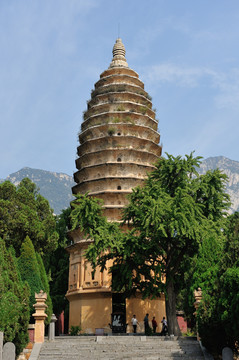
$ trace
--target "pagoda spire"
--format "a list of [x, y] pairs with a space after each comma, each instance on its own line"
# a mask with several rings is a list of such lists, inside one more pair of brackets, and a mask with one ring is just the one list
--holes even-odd
[[126, 54], [125, 48], [122, 42], [121, 38], [117, 38], [117, 39], [114, 45], [112, 53], [113, 53], [113, 58], [109, 68], [118, 67], [128, 67], [128, 65], [125, 56], [125, 52]]

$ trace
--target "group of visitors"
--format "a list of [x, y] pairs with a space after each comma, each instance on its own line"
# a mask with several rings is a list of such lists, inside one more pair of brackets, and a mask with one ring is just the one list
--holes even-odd
[[[164, 336], [166, 335], [168, 331], [167, 321], [164, 316], [161, 322], [162, 324], [162, 330], [160, 334], [160, 335]], [[144, 318], [144, 326], [145, 334], [148, 334], [149, 332], [149, 314], [147, 313]], [[133, 329], [133, 333], [136, 333], [137, 331], [138, 319], [137, 321], [136, 315], [133, 315], [133, 317], [131, 321]], [[156, 329], [158, 326], [158, 325], [154, 315], [152, 321], [153, 334], [154, 333], [156, 333]]]

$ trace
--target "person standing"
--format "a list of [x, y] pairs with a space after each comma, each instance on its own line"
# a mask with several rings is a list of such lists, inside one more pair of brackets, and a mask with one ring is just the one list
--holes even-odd
[[164, 336], [166, 335], [168, 331], [167, 321], [164, 316], [162, 322], [161, 320], [162, 326], [162, 328], [161, 335]]
[[133, 332], [136, 333], [137, 332], [137, 328], [138, 320], [136, 319], [136, 315], [133, 315], [133, 317], [131, 321], [133, 328]]
[[156, 322], [155, 317], [153, 317], [152, 321], [153, 333], [156, 333], [156, 329], [158, 325], [157, 324], [157, 320]]
[[149, 317], [148, 319], [149, 315], [148, 313], [147, 313], [144, 318], [144, 322], [145, 334], [147, 334], [149, 329]]

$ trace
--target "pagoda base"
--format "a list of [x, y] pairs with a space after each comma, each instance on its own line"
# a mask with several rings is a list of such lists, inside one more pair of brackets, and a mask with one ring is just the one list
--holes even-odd
[[[69, 301], [69, 329], [73, 326], [80, 326], [82, 334], [97, 334], [95, 335], [112, 334], [112, 326], [117, 320], [118, 314], [123, 317], [125, 325], [125, 331], [119, 330], [121, 332], [132, 333], [133, 331], [131, 320], [134, 314], [135, 314], [138, 321], [137, 332], [142, 334], [144, 331], [144, 324], [143, 320], [147, 312], [149, 315], [149, 320], [150, 327], [154, 315], [158, 324], [157, 332], [161, 331], [161, 321], [165, 313], [165, 299], [164, 294], [159, 298], [153, 300], [147, 299], [142, 300], [140, 294], [125, 300], [125, 304], [118, 300], [121, 294], [117, 294], [110, 292], [80, 293], [70, 294], [66, 295]], [[114, 329], [113, 332], [117, 332]]]

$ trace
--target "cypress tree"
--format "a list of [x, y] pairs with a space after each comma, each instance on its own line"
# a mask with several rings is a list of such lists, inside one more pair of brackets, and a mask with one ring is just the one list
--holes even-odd
[[34, 247], [30, 238], [27, 236], [21, 246], [20, 252], [20, 256], [18, 259], [18, 264], [21, 276], [23, 281], [27, 281], [30, 288], [30, 310], [31, 316], [35, 311], [33, 305], [36, 301], [35, 300], [35, 293], [39, 293], [40, 290], [44, 289], [42, 282], [38, 263]]
[[29, 298], [30, 292], [28, 284], [22, 282], [17, 266], [17, 261], [13, 249], [6, 249], [4, 240], [0, 238], [0, 330], [4, 332], [4, 342], [11, 341], [15, 344], [17, 354], [19, 354], [28, 342], [28, 327], [30, 314], [29, 311]]
[[41, 280], [43, 287], [43, 291], [47, 293], [47, 297], [46, 304], [48, 306], [45, 312], [47, 312], [46, 313], [48, 317], [47, 317], [45, 322], [47, 326], [50, 322], [51, 316], [53, 312], [53, 308], [52, 301], [50, 295], [50, 288], [48, 279], [43, 261], [40, 254], [36, 252], [36, 256], [39, 268]]

